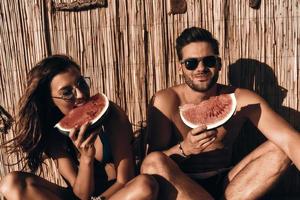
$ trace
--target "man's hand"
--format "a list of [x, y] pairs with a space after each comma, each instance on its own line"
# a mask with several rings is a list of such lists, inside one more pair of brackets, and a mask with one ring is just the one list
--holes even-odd
[[208, 128], [204, 125], [202, 125], [189, 131], [186, 137], [181, 144], [182, 149], [184, 153], [186, 156], [198, 154], [200, 153], [211, 144], [213, 143], [216, 138], [216, 134], [217, 132], [215, 129], [207, 131], [206, 128]]

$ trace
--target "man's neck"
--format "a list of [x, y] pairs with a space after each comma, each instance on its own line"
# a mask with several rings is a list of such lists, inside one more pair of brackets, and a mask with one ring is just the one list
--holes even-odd
[[185, 85], [186, 89], [184, 90], [186, 91], [184, 97], [185, 95], [185, 99], [188, 99], [188, 102], [196, 104], [196, 103], [200, 103], [200, 102], [209, 98], [209, 97], [217, 95], [217, 92], [218, 84], [215, 84], [213, 87], [208, 90], [204, 92], [197, 91], [192, 89], [187, 85]]

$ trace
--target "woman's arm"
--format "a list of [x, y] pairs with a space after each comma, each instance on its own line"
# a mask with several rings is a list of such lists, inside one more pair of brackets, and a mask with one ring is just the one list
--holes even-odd
[[111, 102], [110, 113], [109, 118], [104, 124], [106, 134], [109, 134], [109, 140], [111, 144], [111, 148], [115, 167], [117, 176], [116, 183], [106, 190], [102, 195], [108, 198], [118, 191], [124, 187], [126, 183], [134, 177], [134, 165], [131, 141], [132, 141], [133, 135], [131, 125], [124, 111], [123, 111], [115, 104]]
[[72, 188], [75, 195], [81, 199], [89, 199], [94, 191], [94, 166], [93, 164], [95, 152], [95, 147], [92, 145], [96, 134], [95, 133], [91, 134], [88, 138], [81, 141], [80, 137], [85, 131], [86, 127], [82, 127], [79, 132], [77, 137], [75, 138], [74, 134], [76, 131], [71, 132], [70, 136], [76, 146], [80, 152], [81, 156], [80, 157], [80, 162], [79, 166], [76, 165], [76, 161], [71, 157], [70, 152], [67, 151], [68, 146], [67, 145], [67, 138], [61, 138], [61, 140], [56, 139], [56, 140], [52, 142], [52, 146], [49, 148], [48, 153], [56, 162], [59, 172], [66, 180]]

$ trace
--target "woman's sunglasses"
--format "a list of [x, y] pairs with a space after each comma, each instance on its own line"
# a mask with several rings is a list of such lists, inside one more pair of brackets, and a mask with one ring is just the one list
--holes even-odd
[[77, 81], [75, 86], [68, 88], [64, 89], [61, 93], [59, 97], [56, 97], [52, 96], [52, 98], [62, 99], [66, 101], [71, 101], [75, 100], [77, 95], [76, 91], [76, 87], [77, 88], [82, 92], [85, 94], [89, 94], [91, 81], [90, 78], [91, 77], [86, 77], [80, 76], [80, 77]]
[[191, 70], [195, 70], [198, 66], [201, 61], [205, 67], [211, 68], [217, 66], [219, 66], [221, 62], [221, 58], [217, 56], [213, 55], [211, 56], [202, 57], [194, 58], [189, 58], [181, 61], [180, 63], [185, 65], [186, 69]]

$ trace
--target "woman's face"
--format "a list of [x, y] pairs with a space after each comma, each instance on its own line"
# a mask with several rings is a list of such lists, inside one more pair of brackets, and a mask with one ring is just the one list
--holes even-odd
[[90, 94], [89, 92], [89, 88], [84, 87], [80, 86], [82, 85], [83, 78], [80, 73], [78, 69], [74, 67], [71, 67], [68, 71], [60, 73], [53, 78], [50, 84], [51, 96], [54, 103], [62, 113], [66, 115], [69, 112], [75, 107], [76, 107], [85, 103], [88, 99]]

